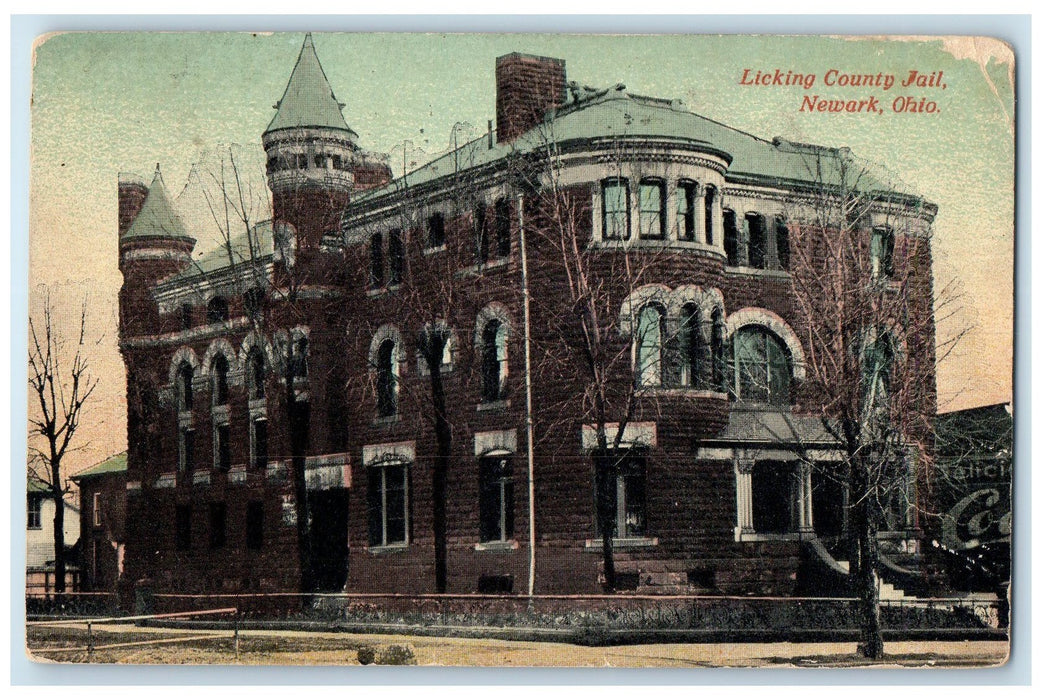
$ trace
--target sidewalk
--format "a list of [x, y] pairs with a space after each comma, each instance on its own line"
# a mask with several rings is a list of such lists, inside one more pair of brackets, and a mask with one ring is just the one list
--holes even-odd
[[[872, 665], [911, 667], [980, 667], [1001, 664], [1009, 651], [1007, 642], [978, 641], [944, 642], [887, 642], [884, 662], [868, 662], [855, 657], [856, 643], [807, 643], [641, 644], [622, 646], [590, 647], [563, 643], [424, 636], [269, 630], [241, 630], [241, 664], [316, 665], [356, 665], [356, 649], [363, 644], [380, 648], [392, 644], [408, 644], [414, 649], [418, 665], [528, 667], [760, 667], [775, 666], [826, 667], [856, 667]], [[175, 644], [131, 651], [117, 660], [126, 663], [162, 663], [225, 664], [236, 662], [229, 652], [229, 639], [185, 646]], [[176, 635], [180, 631], [169, 628], [141, 628], [130, 625], [96, 625], [94, 633], [137, 639]], [[198, 630], [179, 630], [189, 636]]]

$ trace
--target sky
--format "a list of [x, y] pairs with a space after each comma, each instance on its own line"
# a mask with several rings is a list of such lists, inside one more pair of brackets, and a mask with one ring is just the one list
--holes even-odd
[[[390, 154], [394, 171], [447, 149], [453, 129], [462, 137], [481, 134], [495, 114], [494, 64], [497, 56], [515, 51], [564, 58], [569, 80], [597, 88], [623, 83], [632, 93], [678, 99], [690, 110], [760, 137], [846, 147], [898, 177], [903, 187], [939, 205], [934, 227], [935, 289], [955, 285], [955, 314], [938, 313], [938, 340], [966, 332], [956, 349], [937, 367], [940, 411], [1008, 401], [1012, 395], [1014, 199], [1013, 57], [1006, 44], [967, 37], [895, 40], [782, 36], [608, 36], [532, 34], [314, 34], [316, 50], [346, 118], [364, 149]], [[87, 298], [91, 364], [99, 382], [68, 465], [73, 473], [125, 448], [125, 381], [117, 344], [117, 296], [121, 281], [117, 263], [116, 185], [119, 172], [135, 173], [149, 180], [158, 162], [170, 194], [176, 196], [186, 184], [193, 163], [209, 158], [222, 144], [240, 144], [258, 181], [264, 177], [260, 135], [271, 119], [303, 41], [303, 34], [191, 33], [62, 33], [40, 38], [34, 50], [29, 229], [29, 314], [38, 315], [44, 291], [48, 291], [70, 333]], [[812, 95], [846, 100], [878, 97], [880, 112], [826, 113], [800, 109]], [[217, 236], [190, 214], [200, 252], [217, 244]], [[893, 110], [896, 97], [914, 104], [937, 107], [932, 113]], [[913, 71], [938, 85], [899, 85]], [[787, 78], [790, 72], [817, 76], [812, 87]], [[827, 84], [826, 75], [841, 76], [862, 86]], [[747, 84], [758, 72], [781, 84]], [[888, 90], [875, 86], [888, 74], [898, 82]]]

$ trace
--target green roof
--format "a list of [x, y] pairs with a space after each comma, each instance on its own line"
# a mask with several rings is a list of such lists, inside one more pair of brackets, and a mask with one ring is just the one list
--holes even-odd
[[[827, 183], [838, 183], [841, 149], [789, 142], [782, 139], [765, 140], [684, 109], [679, 102], [630, 94], [620, 85], [568, 104], [548, 114], [542, 124], [506, 144], [496, 143], [489, 149], [485, 135], [407, 174], [404, 181], [410, 186], [416, 186], [452, 173], [458, 167], [460, 171], [494, 162], [513, 153], [537, 152], [551, 141], [560, 147], [570, 142], [617, 137], [645, 140], [671, 141], [700, 147], [723, 156], [730, 161], [727, 176], [728, 180], [757, 182], [762, 184], [809, 183], [819, 182], [818, 167], [824, 169], [820, 179]], [[354, 201], [363, 201], [402, 190], [402, 177], [381, 188], [370, 191]], [[858, 184], [861, 189], [874, 190], [886, 189], [877, 181], [864, 179]]]
[[281, 99], [275, 105], [277, 111], [264, 133], [268, 133], [276, 130], [305, 127], [320, 127], [347, 131], [356, 136], [347, 124], [341, 111], [342, 106], [337, 100], [316, 54], [311, 34], [308, 33]]
[[158, 164], [155, 175], [140, 211], [128, 229], [123, 235], [122, 239], [159, 237], [170, 238], [179, 238], [194, 241], [188, 234], [183, 222], [175, 212], [164, 184]]
[[[273, 226], [271, 221], [263, 221], [254, 226], [252, 235], [248, 237], [245, 231], [233, 236], [229, 240], [206, 252], [179, 273], [163, 280], [162, 285], [174, 284], [233, 266], [248, 265], [256, 266], [265, 264], [271, 257], [274, 249]], [[251, 251], [251, 241], [254, 245]]]
[[127, 453], [123, 452], [112, 456], [102, 462], [72, 476], [73, 480], [78, 482], [86, 478], [90, 478], [108, 474], [119, 473], [125, 473], [127, 470]]
[[30, 474], [28, 476], [27, 489], [27, 493], [46, 493], [50, 490], [46, 483], [45, 483], [36, 477]]

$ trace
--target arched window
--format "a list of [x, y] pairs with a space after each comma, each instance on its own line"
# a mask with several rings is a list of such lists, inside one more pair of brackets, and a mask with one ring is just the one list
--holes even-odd
[[664, 315], [659, 307], [652, 305], [644, 306], [639, 314], [636, 335], [634, 340], [635, 352], [635, 378], [637, 386], [647, 387], [662, 385], [662, 355], [663, 323]]
[[705, 190], [704, 207], [704, 219], [705, 241], [707, 245], [714, 245], [714, 240], [713, 215], [714, 203], [716, 196], [716, 189], [712, 186], [707, 186]]
[[380, 417], [390, 417], [397, 414], [398, 402], [398, 376], [397, 349], [393, 339], [388, 338], [381, 343], [377, 352], [377, 372], [376, 381], [377, 403], [377, 412]]
[[214, 357], [212, 372], [212, 394], [213, 404], [217, 406], [222, 406], [228, 404], [228, 375], [229, 367], [228, 362], [224, 355], [219, 354]]
[[247, 362], [247, 377], [249, 397], [252, 401], [265, 398], [265, 384], [267, 371], [263, 352], [259, 347], [254, 347], [249, 352]]
[[486, 323], [482, 331], [482, 402], [489, 402], [498, 401], [505, 398], [506, 357], [506, 328], [500, 320], [492, 319]]
[[215, 323], [227, 321], [228, 317], [228, 303], [225, 298], [218, 296], [210, 300], [207, 309], [207, 319], [208, 323]]
[[192, 410], [192, 384], [194, 372], [191, 364], [187, 362], [183, 362], [178, 368], [176, 378], [176, 393], [177, 407], [179, 412], [189, 411]]
[[778, 405], [787, 404], [789, 400], [789, 386], [792, 373], [789, 354], [783, 343], [769, 330], [761, 326], [752, 325], [741, 328], [735, 333], [734, 342], [735, 382], [734, 387], [736, 396], [742, 400], [768, 403]]
[[694, 304], [686, 304], [682, 310], [677, 336], [678, 384], [690, 387], [703, 385], [702, 354], [703, 343], [701, 329], [701, 316], [698, 306]]

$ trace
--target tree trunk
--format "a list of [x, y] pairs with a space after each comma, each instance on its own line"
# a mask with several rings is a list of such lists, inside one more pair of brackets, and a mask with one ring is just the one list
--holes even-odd
[[447, 589], [447, 549], [446, 498], [447, 480], [452, 440], [451, 429], [446, 414], [446, 398], [440, 370], [441, 349], [429, 358], [430, 376], [434, 414], [436, 449], [432, 474], [432, 500], [435, 559], [435, 588], [437, 593], [445, 593]]
[[850, 573], [856, 601], [856, 609], [860, 630], [857, 652], [860, 656], [871, 659], [878, 659], [883, 656], [884, 650], [880, 627], [880, 611], [878, 581], [878, 568], [879, 562], [876, 520], [873, 516], [874, 493], [868, 493], [871, 487], [867, 467], [862, 461], [866, 458], [860, 457], [852, 466], [851, 538], [853, 546]]
[[309, 426], [308, 405], [296, 400], [292, 375], [287, 380], [287, 415], [290, 431], [291, 467], [291, 476], [294, 489], [300, 572], [301, 592], [305, 594], [315, 592], [315, 580], [311, 546], [311, 528], [306, 477], [306, 450]]
[[[64, 593], [66, 589], [66, 565], [64, 531], [64, 500], [60, 486], [55, 485], [51, 486], [51, 495], [55, 508], [55, 512], [53, 520], [53, 530], [55, 573], [55, 580], [54, 589], [56, 593]], [[56, 475], [60, 471], [56, 466], [53, 471]], [[59, 483], [55, 477], [54, 484]]]
[[598, 451], [594, 456], [597, 501], [596, 507], [599, 529], [601, 533], [604, 576], [604, 593], [613, 593], [616, 589], [616, 577], [613, 547], [613, 530], [615, 517], [616, 461], [615, 457], [606, 451]]

